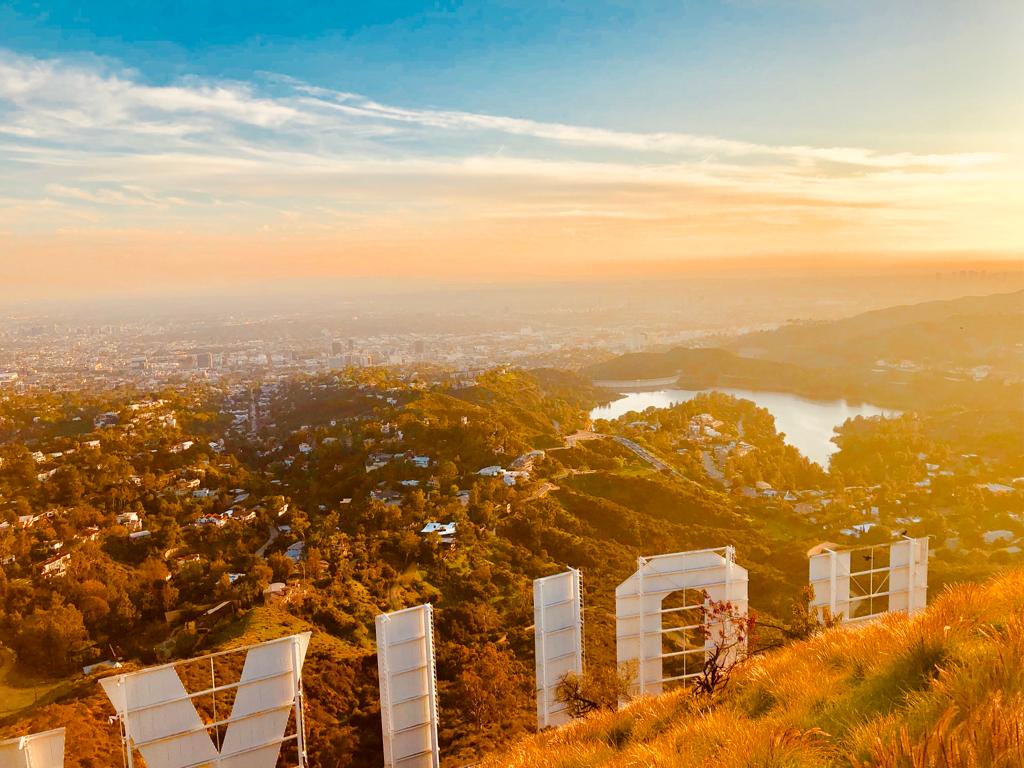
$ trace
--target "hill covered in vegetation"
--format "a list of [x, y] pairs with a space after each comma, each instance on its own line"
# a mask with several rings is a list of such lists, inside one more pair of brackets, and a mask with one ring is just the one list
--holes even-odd
[[772, 331], [750, 334], [742, 337], [730, 348], [742, 355], [817, 367], [871, 365], [880, 359], [897, 361], [909, 359], [928, 364], [964, 367], [1005, 364], [1019, 372], [1022, 362], [1016, 350], [1024, 338], [1024, 292], [969, 297], [886, 308], [835, 321], [795, 323]]
[[[118, 729], [91, 664], [116, 659], [129, 670], [307, 630], [314, 634], [304, 673], [311, 768], [380, 765], [381, 737], [373, 625], [376, 614], [429, 602], [435, 609], [441, 752], [445, 766], [463, 766], [534, 731], [532, 580], [573, 566], [584, 571], [587, 659], [592, 669], [615, 670], [614, 588], [635, 570], [637, 556], [732, 545], [750, 576], [750, 603], [762, 626], [758, 649], [793, 638], [793, 605], [806, 606], [807, 550], [823, 541], [852, 545], [883, 544], [902, 534], [932, 537], [930, 583], [935, 594], [949, 581], [983, 580], [997, 569], [1021, 562], [1021, 434], [996, 412], [982, 420], [976, 412], [851, 421], [841, 427], [832, 472], [826, 473], [785, 443], [769, 411], [722, 393], [705, 394], [678, 405], [591, 423], [587, 413], [601, 394], [571, 372], [496, 369], [459, 383], [368, 371], [268, 379], [259, 385], [206, 385], [181, 393], [103, 392], [65, 398], [32, 391], [0, 400], [0, 607], [0, 737], [67, 725], [70, 768], [117, 765]], [[447, 542], [427, 526], [434, 521], [457, 527]]]
[[581, 372], [595, 381], [625, 381], [676, 378], [678, 386], [690, 389], [725, 388], [783, 391], [820, 399], [843, 398], [873, 402], [888, 407], [920, 410], [985, 402], [1008, 403], [1019, 409], [1024, 400], [1024, 355], [1024, 294], [1018, 292], [890, 308], [835, 321], [794, 323], [774, 330], [754, 333], [722, 342], [722, 348], [677, 348], [626, 354], [588, 366]]
[[642, 697], [617, 712], [598, 713], [559, 730], [542, 733], [482, 762], [483, 768], [575, 768], [585, 766], [757, 766], [761, 768], [819, 768], [826, 766], [857, 768], [965, 768], [976, 766], [1019, 766], [1024, 764], [1024, 571], [1010, 571], [982, 584], [964, 584], [947, 588], [926, 611], [914, 617], [891, 613], [867, 625], [830, 629], [779, 650], [752, 657], [740, 668], [730, 688], [710, 699], [682, 689], [656, 697]]

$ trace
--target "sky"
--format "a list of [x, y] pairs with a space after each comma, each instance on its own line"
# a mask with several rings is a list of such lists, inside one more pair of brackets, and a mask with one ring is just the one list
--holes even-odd
[[1024, 239], [1024, 4], [1019, 1], [734, 0], [730, 2], [374, 2], [102, 2], [0, 2], [0, 290], [31, 296], [136, 293], [318, 281], [579, 278], [704, 270], [890, 268], [909, 263], [1021, 265]]

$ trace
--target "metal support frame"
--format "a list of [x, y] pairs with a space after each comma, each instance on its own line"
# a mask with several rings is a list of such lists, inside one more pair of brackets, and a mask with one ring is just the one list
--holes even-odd
[[63, 768], [65, 754], [64, 743], [65, 729], [62, 727], [46, 731], [0, 740], [0, 768]]
[[[380, 685], [381, 715], [385, 768], [401, 768], [408, 766], [439, 768], [439, 754], [436, 668], [433, 635], [433, 622], [432, 605], [427, 604], [377, 616], [376, 623], [378, 666]], [[392, 669], [390, 657], [394, 649], [421, 642], [423, 662], [396, 669]], [[391, 626], [414, 612], [422, 613], [423, 633], [395, 640], [390, 637]], [[417, 672], [424, 673], [425, 690], [416, 691], [396, 700], [391, 693], [397, 677]], [[418, 701], [426, 702], [426, 721], [413, 721], [408, 726], [397, 727], [394, 718], [397, 707]], [[427, 746], [415, 752], [396, 754], [396, 744], [403, 735], [427, 729]]]
[[[305, 746], [304, 706], [301, 684], [301, 672], [310, 633], [304, 633], [266, 642], [213, 653], [195, 658], [145, 669], [139, 672], [113, 676], [100, 681], [115, 707], [121, 735], [123, 757], [126, 768], [135, 768], [135, 752], [192, 735], [206, 734], [212, 755], [195, 755], [194, 761], [183, 756], [173, 762], [174, 768], [220, 767], [225, 763], [241, 756], [277, 747], [278, 753], [284, 744], [294, 741], [297, 746], [296, 768], [307, 768], [308, 762]], [[217, 658], [244, 653], [247, 661], [251, 651], [281, 643], [289, 643], [289, 668], [224, 684], [218, 684], [214, 662]], [[276, 680], [289, 677], [293, 693], [288, 701], [236, 715], [233, 709], [227, 718], [218, 718], [216, 698], [217, 692], [236, 690], [236, 705], [240, 691]], [[295, 715], [295, 731], [291, 734], [283, 733], [277, 737], [234, 748], [225, 755], [219, 729], [226, 724], [229, 734], [233, 725], [273, 715], [284, 710], [293, 710]], [[175, 704], [188, 704], [196, 717], [196, 725], [139, 741], [131, 726], [133, 718]], [[151, 703], [134, 706], [130, 705], [126, 687], [132, 679], [166, 670], [173, 670], [181, 693], [172, 691], [170, 696]], [[211, 681], [209, 688], [190, 693], [185, 690], [177, 670], [185, 665], [209, 660]], [[213, 722], [204, 722], [192, 703], [193, 699], [211, 695], [213, 702]], [[215, 729], [216, 739], [209, 739], [210, 728]], [[286, 719], [283, 728], [288, 729]]]
[[[560, 680], [568, 674], [582, 674], [584, 669], [584, 634], [582, 576], [581, 571], [571, 568], [565, 572], [534, 580], [534, 632], [536, 663], [536, 689], [538, 729], [563, 725], [570, 719], [565, 706], [554, 701], [555, 690]], [[555, 645], [553, 656], [548, 645]], [[554, 598], [554, 602], [548, 602], [549, 597]]]
[[[638, 669], [631, 692], [639, 695], [660, 693], [664, 684], [696, 677], [701, 671], [691, 672], [686, 665], [686, 659], [698, 655], [703, 659], [714, 644], [713, 638], [705, 637], [701, 648], [685, 648], [687, 633], [696, 630], [709, 634], [711, 630], [707, 620], [707, 602], [664, 609], [661, 604], [665, 597], [681, 590], [700, 590], [708, 592], [708, 600], [724, 600], [734, 604], [738, 612], [745, 615], [747, 608], [747, 570], [735, 563], [735, 550], [731, 546], [638, 558], [636, 572], [616, 588], [617, 656], [619, 663], [636, 662]], [[660, 622], [663, 616], [697, 609], [703, 612], [703, 621], [665, 628]], [[660, 639], [670, 632], [683, 632], [684, 650], [664, 652]], [[683, 675], [663, 676], [662, 660], [676, 657], [683, 657]], [[731, 631], [732, 622], [726, 617], [718, 628], [723, 634]], [[654, 650], [652, 635], [657, 632], [658, 649]], [[667, 570], [658, 570], [658, 563], [669, 563]], [[656, 632], [653, 627], [655, 616], [660, 624]]]
[[300, 658], [300, 650], [297, 642], [292, 643], [292, 666], [294, 690], [295, 690], [294, 709], [298, 764], [301, 768], [305, 768], [308, 758], [306, 747], [304, 712], [304, 695], [302, 683], [301, 670], [303, 659]]
[[[832, 616], [841, 616], [844, 624], [871, 620], [884, 613], [894, 611], [912, 614], [924, 609], [927, 599], [927, 577], [928, 539], [903, 536], [897, 541], [889, 544], [875, 545], [839, 550], [827, 548], [809, 559], [809, 580], [814, 592], [810, 607], [821, 614], [827, 606]], [[851, 564], [853, 556], [866, 551], [872, 552], [867, 556], [870, 567], [857, 570]], [[874, 552], [883, 548], [887, 550], [889, 562], [886, 566], [876, 568]], [[855, 616], [856, 609], [866, 603], [869, 610], [866, 614]], [[876, 601], [885, 600], [886, 608], [876, 610]], [[851, 585], [861, 589], [862, 594], [851, 594]], [[827, 570], [817, 566], [827, 557]], [[866, 577], [867, 587], [861, 581]]]

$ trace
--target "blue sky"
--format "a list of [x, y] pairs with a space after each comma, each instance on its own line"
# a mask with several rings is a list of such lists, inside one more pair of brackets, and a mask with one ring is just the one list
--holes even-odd
[[728, 131], [739, 139], [805, 141], [840, 138], [871, 144], [936, 141], [934, 134], [951, 126], [989, 122], [1007, 108], [1006, 97], [1022, 84], [1019, 43], [1024, 30], [1024, 6], [1015, 0], [895, 2], [831, 0], [827, 2], [529, 2], [248, 2], [34, 2], [0, 3], [5, 46], [36, 55], [104, 56], [137, 69], [154, 84], [193, 75], [248, 80], [262, 72], [285, 74], [320, 85], [417, 106], [506, 113], [512, 103], [528, 118], [564, 121], [567, 111], [579, 121], [634, 130]]
[[[843, 253], [969, 251], [1014, 255], [1023, 248], [1020, 181], [1024, 148], [1024, 3], [1014, 0], [908, 2], [899, 0], [735, 0], [731, 2], [396, 3], [258, 2], [0, 2], [0, 229], [18, 254], [45, 253], [42, 263], [91, 261], [92, 273], [144, 276], [175, 271], [180, 251], [205, 251], [225, 275], [235, 268], [241, 251], [256, 253], [270, 276], [276, 252], [298, 253], [309, 270], [344, 274], [369, 259], [406, 270], [411, 260], [457, 270], [487, 254], [499, 264], [553, 261], [573, 269], [590, 260], [664, 260], [811, 252], [822, 244]], [[15, 277], [30, 286], [38, 279], [19, 260]]]

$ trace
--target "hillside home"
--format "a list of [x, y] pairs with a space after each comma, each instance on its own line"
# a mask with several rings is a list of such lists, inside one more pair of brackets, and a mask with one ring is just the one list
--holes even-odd
[[978, 483], [977, 487], [990, 493], [995, 494], [1013, 493], [1015, 489], [1013, 487], [998, 483]]
[[1011, 541], [1015, 538], [1012, 532], [1008, 530], [991, 530], [983, 533], [983, 538], [986, 544], [993, 544], [1002, 541]]
[[70, 553], [49, 559], [40, 565], [40, 574], [45, 578], [50, 578], [56, 576], [62, 576], [66, 573], [71, 557]]
[[304, 553], [305, 542], [299, 541], [290, 545], [285, 551], [285, 556], [289, 558], [293, 563], [298, 563]]
[[432, 534], [438, 534], [443, 544], [449, 545], [454, 543], [456, 534], [456, 522], [443, 523], [435, 522], [428, 522], [421, 530], [421, 534], [427, 535]]
[[131, 532], [142, 530], [142, 522], [137, 512], [131, 512], [122, 513], [117, 516], [117, 524], [124, 526]]

